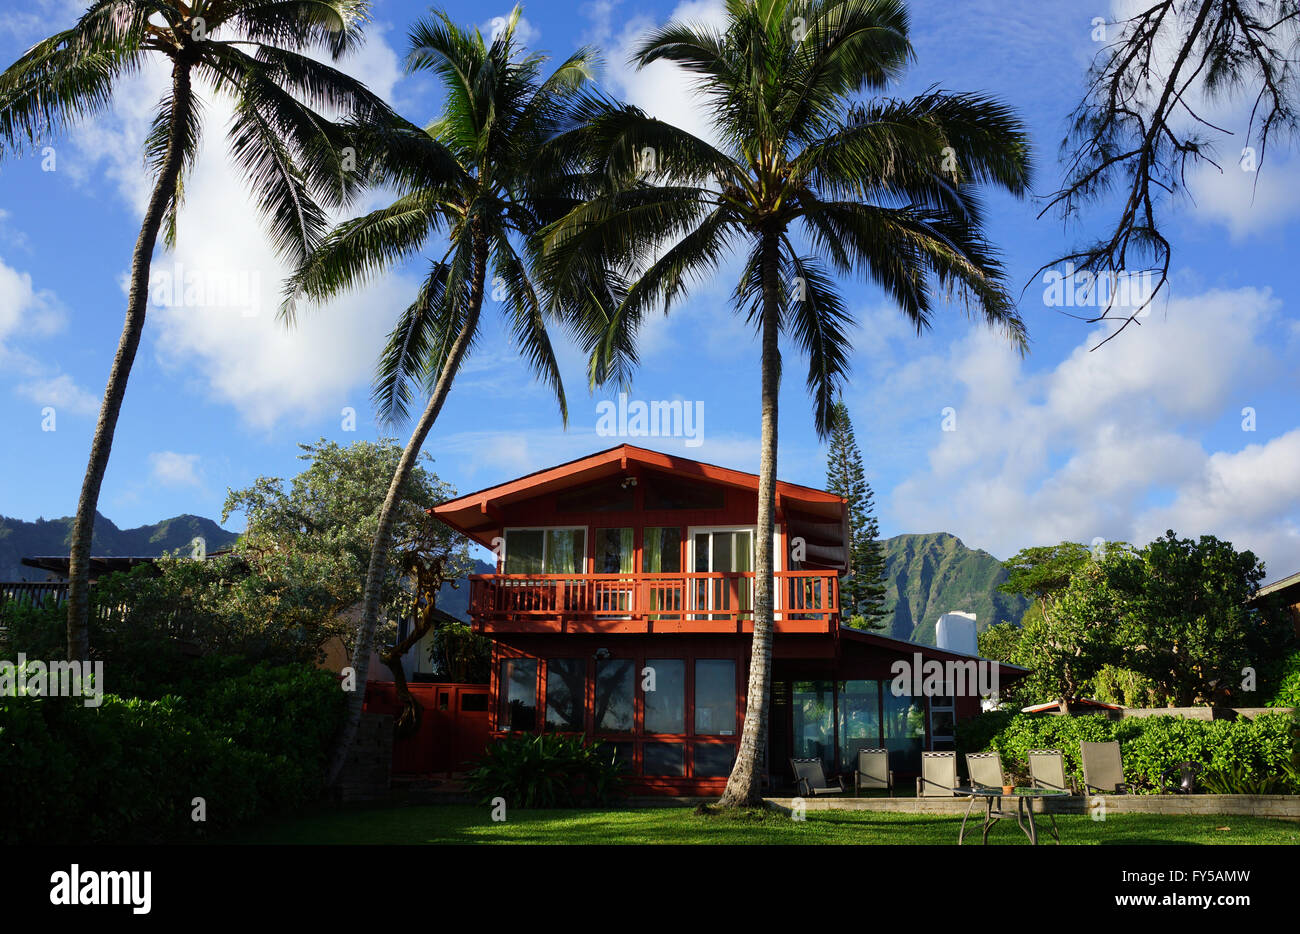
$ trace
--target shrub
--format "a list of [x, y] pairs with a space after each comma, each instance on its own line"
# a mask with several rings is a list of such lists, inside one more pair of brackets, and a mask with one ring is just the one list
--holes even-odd
[[1112, 721], [1099, 716], [1067, 717], [994, 711], [958, 725], [957, 745], [960, 751], [998, 750], [1009, 770], [1020, 768], [1031, 748], [1061, 749], [1067, 773], [1082, 788], [1080, 742], [1120, 741], [1126, 781], [1142, 792], [1161, 792], [1163, 774], [1185, 760], [1200, 763], [1204, 775], [1237, 774], [1244, 783], [1287, 774], [1297, 747], [1291, 718], [1282, 714], [1268, 714], [1252, 719], [1204, 721], [1177, 716], [1156, 716]]
[[514, 736], [492, 744], [468, 774], [468, 787], [485, 805], [497, 797], [503, 798], [511, 808], [549, 808], [604, 804], [620, 791], [622, 767], [610, 753], [577, 737], [543, 734], [535, 736]]
[[1277, 674], [1279, 685], [1275, 694], [1268, 702], [1267, 706], [1278, 707], [1291, 707], [1300, 708], [1300, 651], [1296, 651], [1286, 657]]
[[[345, 701], [333, 675], [299, 666], [259, 666], [219, 680], [204, 680], [203, 663], [195, 662], [191, 696], [147, 700], [105, 695], [100, 708], [85, 707], [79, 698], [0, 697], [0, 841], [7, 843], [146, 842], [194, 839], [274, 813], [295, 808], [315, 798], [321, 787], [328, 744], [340, 721]], [[206, 822], [190, 819], [196, 796], [205, 799]], [[217, 670], [234, 668], [237, 662], [222, 660], [208, 665]]]

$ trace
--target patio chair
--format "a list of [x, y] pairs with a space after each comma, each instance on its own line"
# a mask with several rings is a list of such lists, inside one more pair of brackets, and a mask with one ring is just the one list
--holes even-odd
[[979, 753], [967, 753], [965, 757], [968, 775], [971, 785], [975, 787], [1001, 788], [1004, 784], [1004, 779], [1001, 760], [998, 751]]
[[954, 797], [957, 784], [956, 753], [952, 751], [921, 752], [921, 776], [917, 778], [917, 797]]
[[1118, 742], [1081, 742], [1080, 749], [1084, 779], [1084, 793], [1126, 794], [1131, 792], [1131, 786], [1124, 782], [1120, 746]]
[[886, 789], [891, 798], [893, 787], [893, 771], [888, 768], [888, 751], [883, 748], [862, 748], [858, 750], [857, 767], [854, 774], [855, 795], [860, 794], [863, 789]]
[[[1031, 787], [1063, 791], [1074, 794], [1073, 782], [1067, 779], [1064, 770], [1063, 756], [1060, 750], [1035, 749], [1027, 751], [1027, 759], [1030, 776]], [[1048, 816], [1052, 826], [1052, 834], [1059, 845], [1060, 839], [1050, 801], [1044, 800], [1043, 809]]]
[[790, 761], [796, 780], [798, 795], [814, 797], [827, 794], [842, 794], [847, 790], [842, 777], [836, 775], [836, 784], [831, 784], [826, 778], [820, 758], [794, 758]]

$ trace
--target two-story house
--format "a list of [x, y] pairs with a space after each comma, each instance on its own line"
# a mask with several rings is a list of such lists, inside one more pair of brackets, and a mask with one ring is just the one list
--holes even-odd
[[[758, 476], [626, 444], [438, 504], [429, 512], [495, 553], [498, 573], [472, 576], [469, 610], [473, 627], [494, 641], [490, 702], [492, 737], [547, 731], [573, 732], [605, 744], [628, 765], [636, 790], [683, 794], [720, 793], [732, 766], [744, 716], [752, 627]], [[773, 787], [786, 784], [789, 757], [820, 757], [829, 771], [850, 771], [860, 747], [887, 747], [899, 774], [917, 772], [921, 750], [951, 748], [955, 721], [981, 709], [974, 672], [982, 664], [986, 680], [1016, 678], [1022, 670], [843, 626], [838, 600], [838, 579], [846, 571], [848, 530], [845, 500], [825, 491], [780, 481], [776, 494], [776, 597], [773, 680], [767, 770]]]

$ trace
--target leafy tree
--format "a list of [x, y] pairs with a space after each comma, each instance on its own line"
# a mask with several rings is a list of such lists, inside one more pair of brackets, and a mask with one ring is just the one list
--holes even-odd
[[849, 619], [848, 625], [858, 629], [885, 630], [893, 612], [886, 608], [886, 557], [879, 539], [879, 528], [874, 512], [873, 493], [865, 477], [862, 460], [846, 405], [841, 400], [833, 406], [828, 465], [827, 489], [846, 498], [849, 518], [849, 573], [840, 580], [840, 612]]
[[546, 233], [548, 273], [564, 281], [598, 282], [603, 269], [625, 274], [629, 291], [607, 322], [585, 315], [580, 332], [592, 349], [589, 367], [593, 383], [628, 379], [636, 361], [636, 333], [647, 312], [681, 298], [695, 278], [709, 277], [737, 249], [745, 258], [732, 303], [758, 331], [761, 353], [761, 445], [756, 532], [754, 627], [745, 720], [737, 756], [721, 805], [758, 803], [769, 707], [774, 595], [773, 529], [782, 333], [796, 342], [809, 358], [808, 380], [819, 435], [829, 434], [831, 410], [849, 362], [851, 316], [832, 274], [860, 276], [882, 286], [919, 332], [929, 326], [936, 292], [960, 291], [975, 312], [1024, 347], [1025, 329], [1004, 286], [1002, 269], [983, 233], [983, 214], [975, 192], [982, 182], [1022, 195], [1028, 182], [1028, 141], [1010, 108], [981, 95], [932, 91], [910, 100], [853, 99], [859, 92], [880, 93], [912, 58], [905, 7], [896, 0], [727, 0], [722, 27], [673, 21], [648, 36], [633, 53], [638, 67], [669, 61], [691, 73], [720, 143], [715, 145], [632, 107], [592, 104], [590, 120], [575, 138], [606, 185]]
[[[373, 183], [394, 185], [400, 194], [392, 204], [337, 226], [288, 281], [282, 316], [291, 323], [301, 298], [318, 302], [361, 284], [398, 261], [419, 252], [433, 235], [446, 235], [447, 248], [390, 334], [378, 366], [374, 395], [381, 417], [390, 422], [405, 420], [413, 393], [426, 392], [429, 398], [391, 475], [387, 496], [378, 504], [352, 664], [359, 682], [364, 684], [373, 637], [379, 621], [394, 525], [402, 507], [404, 487], [464, 360], [478, 337], [487, 276], [493, 273], [493, 293], [530, 368], [554, 391], [563, 418], [567, 411], [559, 370], [546, 325], [548, 306], [530, 266], [529, 240], [572, 201], [556, 194], [557, 180], [542, 170], [545, 144], [573, 122], [573, 102], [592, 74], [593, 54], [585, 49], [575, 53], [544, 77], [545, 56], [524, 53], [515, 37], [521, 10], [517, 6], [489, 43], [478, 30], [464, 31], [441, 11], [416, 23], [409, 35], [408, 73], [433, 71], [446, 94], [443, 116], [424, 129], [393, 117], [356, 128], [366, 175]], [[331, 782], [338, 776], [360, 721], [363, 699], [359, 691], [350, 698], [348, 715], [331, 769]]]
[[[1106, 42], [1093, 61], [1086, 93], [1074, 112], [1062, 152], [1067, 161], [1066, 179], [1043, 210], [1059, 209], [1066, 220], [1076, 219], [1088, 204], [1113, 197], [1118, 210], [1103, 236], [1054, 262], [1068, 262], [1094, 274], [1124, 273], [1148, 265], [1160, 274], [1154, 292], [1166, 281], [1173, 251], [1159, 212], [1184, 185], [1187, 171], [1203, 164], [1217, 166], [1215, 148], [1233, 134], [1206, 118], [1209, 105], [1233, 99], [1240, 94], [1253, 101], [1244, 139], [1232, 141], [1229, 156], [1245, 168], [1262, 168], [1267, 147], [1276, 135], [1293, 137], [1300, 124], [1300, 71], [1295, 67], [1300, 46], [1300, 10], [1294, 0], [1146, 0], [1120, 21], [1101, 25]], [[1133, 307], [1119, 333], [1147, 306]], [[1114, 306], [1108, 304], [1097, 317], [1111, 317]]]
[[185, 178], [199, 152], [202, 122], [195, 81], [234, 103], [234, 113], [227, 129], [231, 152], [249, 182], [276, 249], [292, 258], [304, 257], [326, 227], [322, 204], [345, 204], [357, 188], [346, 167], [344, 130], [318, 112], [327, 108], [370, 120], [388, 109], [360, 83], [305, 53], [325, 52], [335, 61], [360, 44], [369, 4], [361, 0], [94, 0], [74, 26], [39, 42], [0, 75], [0, 158], [34, 145], [109, 107], [120, 80], [139, 70], [149, 60], [163, 59], [171, 71], [171, 87], [158, 104], [143, 152], [154, 181], [132, 257], [126, 318], [101, 407], [72, 531], [67, 616], [68, 658], [88, 659], [89, 561], [95, 512], [129, 375], [144, 327], [152, 256], [161, 229], [168, 244], [174, 246]]
[[1152, 681], [1160, 695], [1177, 706], [1218, 702], [1241, 695], [1245, 668], [1260, 670], [1292, 646], [1292, 629], [1273, 613], [1251, 611], [1249, 604], [1266, 572], [1252, 551], [1237, 551], [1230, 543], [1211, 536], [1179, 539], [1171, 529], [1140, 551], [1139, 559], [1116, 568], [1116, 585], [1125, 600], [1120, 637], [1125, 645], [1124, 665]]
[[1065, 541], [1057, 545], [1025, 548], [1003, 563], [1008, 572], [1008, 578], [997, 587], [1000, 592], [1028, 597], [1037, 603], [1040, 613], [1048, 616], [1056, 599], [1069, 583], [1074, 572], [1085, 565], [1092, 553], [1082, 544]]

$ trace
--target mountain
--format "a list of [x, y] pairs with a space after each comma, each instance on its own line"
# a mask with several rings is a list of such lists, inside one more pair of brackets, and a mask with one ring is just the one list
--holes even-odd
[[[444, 584], [440, 590], [436, 602], [436, 608], [452, 615], [463, 621], [469, 621], [468, 609], [470, 594], [469, 583], [467, 579], [462, 579], [457, 582], [458, 586], [454, 588], [449, 584]], [[472, 574], [494, 574], [496, 565], [475, 559]]]
[[[182, 515], [132, 529], [120, 529], [102, 514], [97, 513], [91, 550], [93, 556], [160, 556], [164, 551], [187, 550], [195, 537], [203, 536], [208, 553], [232, 546], [238, 537], [237, 533], [226, 531], [210, 519], [192, 515]], [[23, 566], [20, 558], [31, 556], [66, 556], [69, 552], [72, 517], [31, 522], [0, 516], [0, 580], [44, 580], [45, 572]]]
[[930, 644], [935, 643], [935, 628], [939, 616], [949, 611], [963, 611], [976, 613], [977, 630], [981, 632], [1000, 622], [1019, 623], [1030, 601], [1020, 596], [1000, 593], [996, 589], [1008, 576], [999, 560], [985, 551], [969, 549], [956, 536], [941, 532], [928, 534], [908, 534], [892, 537], [882, 542], [886, 553], [887, 599], [895, 606], [892, 626], [887, 634], [903, 639]]

